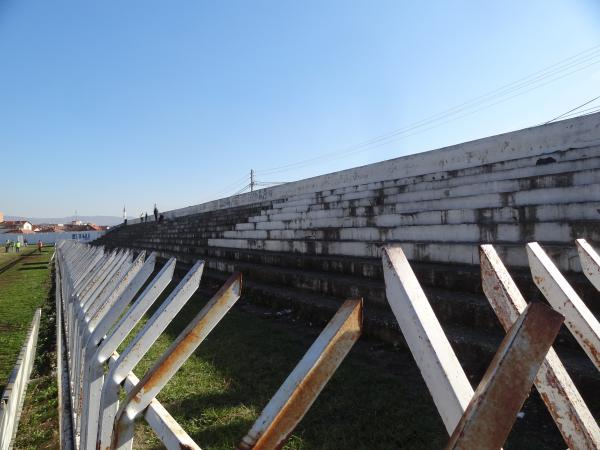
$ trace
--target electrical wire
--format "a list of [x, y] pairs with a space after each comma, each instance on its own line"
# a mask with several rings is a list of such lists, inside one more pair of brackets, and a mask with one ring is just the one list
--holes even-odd
[[562, 118], [578, 117], [596, 113], [596, 112], [600, 111], [600, 106], [596, 106], [594, 107], [588, 108], [571, 113], [564, 116]]
[[244, 175], [244, 176], [232, 182], [218, 191], [213, 194], [213, 195], [217, 196], [229, 191], [230, 191], [237, 187], [239, 190], [240, 182], [242, 182], [246, 183], [248, 179], [248, 175]]
[[[319, 161], [347, 156], [371, 148], [376, 148], [390, 143], [400, 138], [406, 137], [407, 132], [418, 129], [430, 124], [434, 124], [447, 117], [451, 118], [433, 126], [427, 127], [419, 132], [425, 131], [490, 107], [539, 88], [592, 66], [600, 62], [600, 44], [589, 49], [558, 62], [527, 76], [456, 106], [419, 121], [413, 124], [376, 137], [345, 149], [294, 163], [257, 171], [260, 175], [265, 175], [283, 172], [308, 166]], [[485, 105], [468, 113], [453, 117], [462, 112], [483, 104]], [[592, 62], [582, 67], [578, 66], [591, 61]], [[514, 95], [506, 96], [516, 91]]]
[[237, 193], [231, 194], [234, 195], [238, 195], [242, 193], [247, 189], [250, 188], [250, 184], [248, 184], [241, 189], [236, 192]]
[[558, 119], [563, 117], [568, 114], [577, 110], [584, 106], [588, 105], [596, 100], [600, 99], [600, 95], [596, 97], [562, 114], [544, 123], [544, 124], [548, 124]]

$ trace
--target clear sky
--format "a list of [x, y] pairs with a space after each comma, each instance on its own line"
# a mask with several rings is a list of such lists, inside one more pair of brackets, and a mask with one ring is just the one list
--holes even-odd
[[[595, 0], [461, 1], [352, 1], [348, 0], [284, 1], [121, 1], [0, 0], [0, 212], [33, 217], [70, 215], [77, 209], [80, 215], [120, 215], [124, 202], [131, 217], [152, 209], [154, 201], [162, 211], [232, 194], [246, 183], [242, 178], [253, 168], [259, 181], [289, 181], [448, 145], [539, 124], [600, 94], [600, 50], [589, 50], [600, 44], [600, 3]], [[547, 78], [529, 78], [530, 84], [518, 85], [457, 114], [366, 147], [352, 146], [403, 128], [506, 85], [587, 50], [560, 72], [541, 72]], [[269, 170], [332, 153], [337, 157], [322, 158], [281, 171]]]

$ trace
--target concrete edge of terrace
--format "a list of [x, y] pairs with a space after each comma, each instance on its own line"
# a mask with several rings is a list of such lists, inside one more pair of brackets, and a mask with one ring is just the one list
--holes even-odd
[[[452, 171], [526, 157], [539, 156], [561, 150], [586, 147], [600, 144], [600, 112], [585, 116], [519, 130], [479, 139], [442, 148], [405, 156], [305, 179], [247, 193], [236, 195], [182, 208], [162, 212], [165, 218], [173, 218], [228, 208], [249, 205], [261, 202], [287, 198], [291, 196], [356, 185], [422, 175], [437, 171]], [[140, 223], [140, 219], [131, 219], [128, 224]]]

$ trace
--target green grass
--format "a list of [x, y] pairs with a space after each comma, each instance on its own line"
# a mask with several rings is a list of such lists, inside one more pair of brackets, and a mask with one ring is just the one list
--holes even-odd
[[[283, 323], [262, 319], [251, 313], [233, 309], [157, 397], [202, 449], [232, 449], [250, 428], [255, 419], [316, 337], [316, 331], [299, 328], [290, 323]], [[442, 423], [432, 404], [423, 400], [424, 386], [416, 375], [415, 368], [410, 368], [411, 379], [422, 385], [416, 387], [406, 383], [385, 368], [387, 362], [371, 360], [364, 349], [352, 352], [333, 377], [285, 447], [289, 449], [334, 449], [443, 448], [446, 438]], [[136, 372], [141, 375], [168, 346], [176, 334], [190, 319], [198, 305], [192, 304], [182, 312], [141, 363]], [[162, 448], [152, 431], [146, 424], [139, 423], [134, 448]], [[397, 353], [400, 360], [409, 363], [408, 355]]]
[[46, 375], [31, 379], [27, 389], [27, 392], [19, 424], [19, 427], [14, 448], [18, 450], [59, 449], [58, 412], [58, 393], [55, 373]]
[[[290, 317], [286, 319], [264, 314], [265, 310], [242, 298], [213, 331], [157, 397], [179, 423], [204, 450], [233, 449], [249, 429], [263, 408], [320, 332], [323, 326], [306, 326]], [[350, 353], [283, 448], [290, 450], [327, 449], [439, 449], [445, 446], [448, 436], [415, 363], [409, 353], [374, 341], [360, 340]], [[17, 449], [58, 448], [56, 405], [56, 379], [52, 370], [53, 350], [53, 299], [51, 289], [41, 318], [40, 349], [32, 381], [29, 387], [16, 444]], [[539, 419], [546, 412], [535, 398], [526, 409], [526, 419], [518, 421], [505, 449], [565, 448], [553, 424]], [[206, 298], [198, 294], [193, 297], [134, 371], [140, 377], [164, 351], [205, 303]], [[147, 424], [141, 419], [136, 425], [134, 449], [158, 449], [164, 447]], [[49, 287], [41, 283], [36, 288], [46, 293]], [[129, 339], [142, 327], [140, 323]]]
[[26, 449], [30, 450], [39, 449], [59, 449], [58, 412], [58, 392], [56, 376], [56, 322], [53, 271], [50, 278], [51, 284], [49, 291], [45, 285], [44, 289], [48, 291], [48, 295], [43, 303], [35, 362], [27, 390], [15, 443], [15, 449]]
[[0, 274], [0, 391], [4, 389], [8, 377], [15, 363], [26, 336], [27, 331], [32, 320], [35, 309], [41, 306], [47, 297], [50, 284], [48, 262], [53, 252], [53, 248], [45, 248], [41, 255], [33, 254], [24, 256], [17, 264]]
[[35, 251], [35, 247], [31, 246], [27, 247], [21, 247], [21, 251], [18, 253], [12, 249], [6, 254], [5, 249], [0, 241], [0, 270], [5, 267], [13, 261], [18, 258], [29, 254], [33, 251]]
[[[227, 315], [157, 397], [179, 423], [203, 449], [232, 449], [248, 431], [260, 412], [322, 329], [262, 316], [252, 307], [243, 307], [244, 299]], [[443, 449], [448, 439], [445, 429], [419, 372], [410, 354], [375, 342], [359, 341], [335, 374], [292, 435], [284, 449]], [[168, 346], [205, 302], [195, 296], [183, 310], [134, 371], [140, 377]], [[519, 432], [514, 434], [504, 448], [561, 448], [562, 442], [552, 424], [542, 429], [522, 421]], [[134, 449], [157, 449], [163, 447], [148, 425], [141, 419], [136, 426]], [[535, 419], [528, 411], [527, 420]]]

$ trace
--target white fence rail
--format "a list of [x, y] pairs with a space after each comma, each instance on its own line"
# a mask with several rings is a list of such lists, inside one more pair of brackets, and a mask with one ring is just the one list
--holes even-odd
[[37, 309], [35, 313], [27, 335], [26, 341], [21, 350], [16, 364], [9, 378], [8, 383], [0, 400], [0, 450], [3, 450], [12, 448], [18, 427], [21, 411], [25, 396], [27, 386], [34, 362], [41, 316], [41, 309]]
[[[204, 266], [204, 261], [197, 262], [155, 311], [121, 354], [116, 350], [172, 280], [176, 259], [169, 260], [152, 280], [156, 259], [153, 253], [146, 258], [144, 252], [134, 256], [129, 250], [111, 251], [79, 243], [65, 241], [57, 245], [57, 316], [60, 322], [56, 331], [60, 338], [58, 359], [67, 367], [59, 367], [59, 385], [64, 387], [61, 393], [61, 447], [84, 449], [132, 449], [134, 423], [137, 418], [143, 417], [168, 449], [196, 449], [200, 448], [155, 398], [162, 389], [240, 297], [242, 286], [241, 274], [233, 274], [140, 380], [131, 372], [199, 286]], [[362, 300], [348, 300], [329, 323], [267, 406], [239, 447], [245, 449], [270, 449], [282, 446], [358, 338], [362, 328]], [[123, 388], [125, 397], [120, 403]]]
[[[110, 251], [80, 243], [64, 241], [57, 246], [56, 261], [58, 335], [64, 334], [59, 350], [59, 361], [66, 361], [59, 386], [64, 386], [62, 404], [71, 404], [61, 419], [62, 448], [68, 448], [71, 441], [76, 449], [130, 449], [133, 445], [134, 421], [143, 417], [168, 449], [200, 448], [156, 399], [157, 395], [241, 296], [242, 279], [240, 274], [233, 274], [190, 322], [164, 353], [140, 380], [131, 372], [200, 285], [204, 261], [197, 262], [157, 308], [120, 355], [116, 350], [161, 295], [173, 278], [176, 261], [170, 258], [152, 279], [156, 262], [156, 255], [134, 254], [127, 250]], [[566, 315], [568, 326], [592, 359], [598, 354], [598, 322], [536, 243], [528, 245], [533, 277], [553, 308], [540, 303], [527, 304], [491, 245], [481, 246], [482, 281], [484, 291], [507, 334], [477, 389], [473, 390], [405, 255], [399, 247], [385, 247], [383, 254], [384, 273], [388, 300], [434, 400], [450, 438], [447, 449], [497, 449], [503, 444], [531, 387], [534, 383], [570, 449], [600, 448], [600, 430], [561, 362], [551, 346]], [[281, 448], [361, 334], [362, 328], [362, 299], [345, 302], [266, 406], [253, 426], [236, 447], [241, 450]], [[594, 281], [595, 253], [585, 241], [578, 241], [583, 267], [591, 267], [590, 280]]]
[[[383, 259], [387, 298], [451, 438], [447, 448], [500, 448], [508, 435], [519, 409], [529, 393], [529, 388], [534, 383], [566, 443], [572, 449], [600, 449], [600, 429], [551, 345], [564, 318], [567, 326], [595, 365], [600, 368], [598, 358], [600, 350], [600, 327], [596, 319], [537, 243], [530, 243], [527, 247], [533, 279], [555, 311], [539, 303], [527, 304], [492, 246], [482, 245], [480, 251], [482, 283], [484, 292], [507, 334], [475, 394], [401, 248], [392, 246], [384, 248]], [[577, 243], [584, 272], [596, 288], [600, 271], [600, 258], [590, 245], [580, 239]]]

